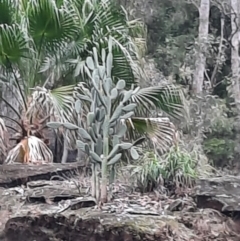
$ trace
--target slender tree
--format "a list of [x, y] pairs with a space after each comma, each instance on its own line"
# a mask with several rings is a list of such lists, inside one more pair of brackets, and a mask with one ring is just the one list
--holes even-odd
[[206, 59], [205, 54], [207, 50], [208, 35], [209, 29], [209, 22], [210, 4], [210, 0], [201, 0], [200, 2], [200, 6], [198, 7], [199, 13], [199, 21], [198, 42], [198, 50], [196, 55], [195, 68], [193, 79], [193, 83], [192, 90], [193, 88], [193, 93], [197, 95], [202, 93], [203, 88], [204, 76], [205, 71]]
[[239, 13], [240, 15], [239, 8], [239, 1], [237, 0], [231, 0], [231, 27], [232, 31], [231, 46], [232, 44], [231, 53], [231, 59], [232, 79], [232, 92], [238, 112], [240, 113], [240, 85], [239, 80], [240, 82], [239, 75], [240, 68], [239, 57], [239, 36], [240, 32], [239, 27]]

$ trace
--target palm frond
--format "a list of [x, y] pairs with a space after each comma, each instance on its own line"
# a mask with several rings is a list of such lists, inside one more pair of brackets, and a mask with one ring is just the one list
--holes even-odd
[[57, 8], [56, 1], [52, 0], [32, 0], [28, 2], [27, 13], [29, 21], [29, 28], [31, 35], [39, 47], [43, 44], [43, 42], [59, 44], [63, 40], [70, 37], [74, 36], [76, 32], [74, 27], [76, 23], [75, 14], [73, 10], [65, 7]]
[[[28, 110], [26, 113], [26, 118], [29, 120], [33, 120], [40, 119], [40, 121], [43, 117], [50, 116], [45, 122], [51, 121], [55, 121], [63, 123], [76, 123], [77, 121], [76, 114], [74, 106], [75, 100], [74, 101], [75, 85], [70, 85], [68, 86], [63, 86], [52, 90], [48, 90], [44, 88], [39, 87], [35, 88], [35, 90], [32, 94], [31, 98], [29, 100], [29, 105]], [[76, 131], [68, 131], [66, 132], [62, 130], [61, 131], [62, 134], [66, 135], [67, 142], [70, 149], [75, 148], [75, 144], [76, 136], [77, 135]]]
[[39, 163], [52, 163], [53, 161], [53, 156], [51, 151], [43, 141], [38, 138], [34, 136], [30, 136], [24, 139], [19, 143], [9, 152], [7, 157], [5, 163], [10, 164], [15, 163], [13, 162], [26, 163], [30, 163], [34, 164]]
[[78, 36], [75, 41], [75, 44], [71, 44], [74, 48], [74, 52], [80, 52], [81, 57], [76, 64], [76, 75], [80, 75], [84, 79], [86, 65], [84, 61], [92, 52], [93, 47], [95, 47], [101, 60], [101, 54], [103, 49], [107, 49], [109, 38], [111, 35], [113, 42], [113, 52], [114, 60], [112, 74], [115, 82], [119, 79], [125, 79], [129, 88], [133, 82], [135, 84], [135, 78], [142, 78], [144, 75], [139, 63], [137, 51], [137, 46], [135, 43], [133, 38], [131, 38], [129, 28], [134, 29], [134, 24], [129, 26], [125, 12], [115, 6], [111, 0], [91, 1], [84, 0], [82, 4], [84, 5], [88, 5], [88, 7], [82, 9], [81, 16], [86, 16], [81, 18], [80, 22], [82, 22], [82, 28]]
[[[137, 80], [140, 80], [147, 77], [142, 69], [142, 67], [140, 64], [140, 60], [136, 54], [138, 53], [138, 49], [134, 42], [134, 41], [129, 35], [128, 37], [128, 41], [125, 41], [128, 43], [121, 43], [118, 39], [114, 38], [113, 37], [113, 41], [117, 49], [121, 51], [120, 52], [119, 55], [115, 56], [117, 57], [115, 60], [115, 67], [119, 65], [126, 68], [130, 66], [131, 70], [131, 73], [130, 71], [129, 76], [124, 75], [123, 79], [126, 79], [127, 83], [128, 81], [135, 82], [133, 81], [136, 77]], [[118, 58], [120, 57], [120, 53], [121, 53], [123, 57], [122, 58]], [[126, 61], [127, 59], [128, 66], [126, 65]], [[131, 76], [132, 72], [134, 77]], [[113, 66], [113, 70], [114, 72], [114, 68]], [[125, 63], [125, 67], [124, 65]]]
[[15, 6], [16, 8], [16, 2], [18, 1], [4, 0], [0, 0], [0, 24], [6, 24], [11, 25], [14, 21], [13, 12]]
[[28, 47], [28, 40], [22, 31], [20, 27], [16, 24], [9, 25], [5, 24], [0, 24], [0, 64], [5, 67], [8, 68], [14, 67], [10, 65], [18, 64], [21, 59], [27, 57]]
[[126, 57], [124, 52], [117, 46], [114, 46], [113, 49], [113, 57], [114, 55], [113, 63], [112, 75], [116, 78], [113, 79], [116, 84], [119, 79], [129, 80], [125, 82], [128, 89], [129, 88], [133, 85], [131, 84], [136, 84], [135, 78], [134, 74], [141, 72], [136, 69], [134, 70], [135, 67], [139, 67], [131, 58], [131, 56]]
[[45, 83], [49, 83], [52, 85], [56, 83], [58, 81], [67, 73], [70, 68], [70, 66], [69, 65], [65, 63], [63, 56], [62, 56], [57, 52], [55, 55], [49, 54], [44, 58], [40, 67], [39, 73], [42, 73], [46, 78], [46, 79]]
[[128, 128], [128, 132], [129, 138], [135, 140], [140, 136], [146, 135], [144, 136], [148, 137], [148, 139], [153, 145], [161, 154], [164, 153], [175, 143], [176, 139], [176, 131], [175, 127], [172, 122], [170, 122], [169, 118], [148, 118], [134, 117], [132, 118], [127, 120], [126, 123]]
[[157, 108], [173, 117], [177, 118], [181, 116], [182, 116], [185, 107], [184, 104], [185, 98], [183, 93], [182, 90], [174, 85], [168, 85], [164, 86], [155, 86], [144, 88], [138, 89], [132, 97], [132, 102], [134, 102], [138, 104], [138, 110], [140, 111], [144, 110], [145, 111], [155, 109]]
[[57, 120], [61, 122], [74, 122], [73, 118], [74, 102], [73, 93], [75, 86], [71, 85], [72, 86], [63, 86], [52, 90], [48, 90], [43, 87], [38, 87], [34, 88], [34, 92], [29, 100], [29, 106], [26, 115], [29, 118], [38, 118], [40, 114], [42, 116], [51, 115], [51, 121]]

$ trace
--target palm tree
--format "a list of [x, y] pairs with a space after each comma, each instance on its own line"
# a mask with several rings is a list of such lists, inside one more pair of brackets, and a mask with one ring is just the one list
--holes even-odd
[[[126, 79], [128, 89], [144, 76], [140, 66], [140, 58], [136, 42], [145, 43], [141, 40], [141, 33], [140, 22], [127, 20], [125, 9], [118, 9], [113, 5], [111, 0], [6, 0], [0, 0], [0, 78], [3, 92], [1, 97], [2, 101], [14, 115], [5, 113], [0, 117], [5, 120], [10, 120], [14, 125], [6, 123], [6, 128], [16, 133], [9, 139], [17, 142], [7, 154], [7, 162], [20, 161], [32, 162], [40, 160], [51, 162], [53, 158], [47, 145], [49, 141], [44, 135], [44, 130], [48, 121], [56, 121], [72, 123], [76, 122], [76, 114], [73, 110], [76, 94], [82, 91], [80, 82], [84, 82], [87, 89], [91, 83], [88, 77], [89, 70], [86, 60], [89, 55], [93, 55], [93, 48], [96, 48], [95, 56], [102, 57], [102, 50], [107, 48], [110, 35], [113, 42], [113, 66], [112, 73], [113, 81], [116, 82], [120, 79]], [[139, 110], [139, 117], [150, 107], [154, 105], [172, 114], [179, 113], [182, 101], [178, 90], [172, 87], [152, 88], [137, 92], [134, 101], [141, 103]], [[131, 121], [141, 126], [152, 127], [147, 129], [151, 133], [158, 133], [158, 138], [163, 138], [156, 130], [159, 125], [157, 119], [144, 119], [137, 117]], [[69, 148], [74, 146], [74, 132], [68, 131], [66, 136]], [[7, 133], [3, 127], [4, 132], [0, 132], [1, 138]], [[1, 150], [7, 149], [0, 142]], [[135, 128], [133, 133], [137, 133]]]
[[[72, 94], [74, 86], [63, 87], [52, 90], [48, 90], [44, 87], [52, 83], [54, 78], [59, 79], [63, 72], [57, 76], [56, 69], [51, 69], [43, 70], [44, 65], [48, 56], [57, 56], [56, 52], [69, 40], [68, 32], [73, 35], [75, 30], [72, 30], [70, 26], [75, 20], [67, 16], [67, 10], [58, 8], [54, 1], [22, 1], [0, 0], [0, 63], [2, 87], [5, 91], [1, 97], [2, 100], [16, 116], [11, 116], [1, 115], [2, 118], [8, 119], [16, 124], [7, 126], [16, 133], [10, 140], [15, 140], [17, 145], [9, 151], [6, 162], [18, 161], [22, 162], [35, 161], [43, 161], [51, 162], [53, 158], [51, 152], [47, 146], [48, 141], [43, 135], [43, 130], [48, 119], [57, 118], [60, 120], [69, 120], [73, 121], [70, 111], [73, 99]], [[12, 98], [15, 99], [15, 105], [12, 104]], [[11, 99], [5, 94], [11, 94]]]

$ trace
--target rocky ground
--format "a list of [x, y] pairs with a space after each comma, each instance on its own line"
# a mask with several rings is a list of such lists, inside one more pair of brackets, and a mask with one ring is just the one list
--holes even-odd
[[99, 207], [90, 195], [89, 179], [83, 177], [82, 167], [75, 164], [55, 164], [51, 166], [46, 165], [37, 167], [20, 165], [0, 166], [1, 175], [0, 182], [0, 221], [1, 233], [0, 240], [11, 241], [48, 241], [52, 240], [85, 241], [102, 240], [106, 241], [161, 240], [195, 241], [200, 240], [224, 240], [235, 241], [240, 240], [239, 195], [240, 178], [228, 176], [216, 178], [199, 180], [194, 190], [188, 195], [180, 192], [176, 195], [171, 197], [157, 192], [142, 194], [136, 192], [126, 185], [117, 182], [112, 188], [108, 203]]

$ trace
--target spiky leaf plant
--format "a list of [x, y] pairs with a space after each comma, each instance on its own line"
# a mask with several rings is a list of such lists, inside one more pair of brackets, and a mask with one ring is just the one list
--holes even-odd
[[130, 175], [133, 181], [137, 183], [138, 188], [143, 192], [149, 192], [158, 187], [164, 186], [172, 191], [176, 188], [192, 188], [198, 175], [196, 155], [194, 153], [190, 153], [184, 149], [177, 146], [173, 146], [170, 150], [170, 152], [162, 156], [159, 155], [153, 151], [144, 151], [142, 157], [137, 164], [127, 165], [129, 166], [124, 167], [125, 172], [130, 172]]

